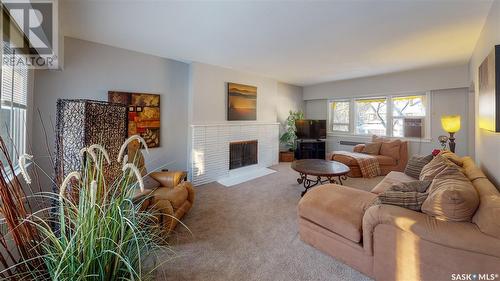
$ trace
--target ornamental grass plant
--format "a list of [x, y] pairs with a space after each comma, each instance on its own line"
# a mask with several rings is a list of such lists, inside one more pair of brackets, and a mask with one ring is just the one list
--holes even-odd
[[[159, 266], [155, 255], [164, 255], [172, 252], [166, 243], [164, 234], [157, 226], [156, 221], [157, 215], [149, 208], [144, 208], [144, 202], [150, 198], [133, 199], [135, 194], [144, 188], [141, 176], [133, 161], [128, 161], [127, 157], [122, 157], [129, 142], [138, 141], [146, 145], [140, 137], [134, 136], [125, 142], [116, 161], [123, 163], [123, 173], [113, 183], [105, 183], [104, 171], [111, 160], [105, 149], [97, 144], [81, 150], [83, 165], [82, 170], [69, 173], [60, 186], [60, 193], [36, 192], [31, 197], [51, 204], [33, 213], [29, 207], [19, 178], [7, 182], [3, 176], [0, 183], [1, 211], [5, 218], [12, 211], [26, 207], [24, 212], [17, 211], [13, 219], [2, 221], [7, 227], [9, 233], [2, 233], [0, 239], [0, 262], [4, 268], [0, 273], [0, 278], [7, 280], [148, 280], [154, 278], [155, 271]], [[29, 186], [32, 180], [24, 168], [25, 162], [32, 156], [22, 155], [19, 161], [24, 179]], [[11, 197], [17, 200], [13, 206], [4, 205]], [[9, 244], [6, 240], [11, 240], [15, 245], [15, 252]], [[17, 187], [12, 188], [12, 182], [17, 182]], [[8, 235], [15, 239], [7, 239]]]

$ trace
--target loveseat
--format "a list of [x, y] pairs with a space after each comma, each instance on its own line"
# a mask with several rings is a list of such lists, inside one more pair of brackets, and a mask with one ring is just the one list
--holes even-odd
[[479, 204], [470, 222], [443, 221], [427, 214], [392, 205], [373, 205], [374, 200], [394, 183], [417, 180], [401, 172], [391, 172], [370, 192], [333, 184], [323, 185], [310, 190], [300, 201], [298, 207], [299, 234], [303, 241], [377, 280], [452, 280], [452, 274], [476, 274], [500, 274], [500, 193], [468, 156], [460, 159], [462, 165], [461, 169], [476, 190], [479, 198]]
[[[372, 138], [372, 142], [379, 142], [383, 144], [379, 152], [373, 155], [378, 161], [380, 167], [381, 175], [386, 175], [392, 171], [402, 171], [405, 169], [408, 159], [408, 141], [392, 140], [374, 136]], [[327, 155], [327, 160], [331, 160], [340, 162], [348, 166], [351, 169], [347, 176], [354, 177], [363, 177], [359, 166], [355, 158], [333, 151]], [[353, 153], [361, 153], [365, 147], [365, 144], [359, 144], [353, 147]]]

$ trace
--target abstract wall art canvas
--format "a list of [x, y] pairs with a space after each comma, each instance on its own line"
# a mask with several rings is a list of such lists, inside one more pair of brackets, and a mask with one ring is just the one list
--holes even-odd
[[494, 46], [494, 48], [484, 60], [479, 67], [478, 76], [479, 81], [478, 85], [479, 89], [479, 124], [480, 128], [495, 132], [500, 132], [500, 45]]
[[143, 93], [122, 92], [114, 91], [108, 91], [108, 101], [110, 102], [123, 104], [128, 106], [128, 137], [137, 134], [141, 136], [146, 142], [150, 148], [159, 147], [160, 145], [160, 95]]
[[228, 102], [228, 106], [227, 117], [228, 121], [255, 120], [257, 119], [257, 87], [247, 85], [232, 83], [228, 83], [228, 96], [227, 100]]

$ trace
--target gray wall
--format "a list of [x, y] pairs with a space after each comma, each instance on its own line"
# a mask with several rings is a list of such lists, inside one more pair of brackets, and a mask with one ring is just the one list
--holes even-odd
[[[475, 119], [478, 120], [479, 109], [478, 106], [478, 70], [479, 66], [496, 44], [500, 44], [500, 0], [495, 0], [492, 5], [491, 9], [477, 43], [469, 64], [470, 79], [475, 86], [474, 90], [475, 94], [475, 106], [474, 111]], [[480, 128], [477, 121], [475, 125], [476, 138], [475, 142], [476, 154], [476, 159], [481, 167], [495, 184], [500, 187], [500, 154], [499, 150], [500, 146], [500, 134], [491, 132]]]
[[[189, 66], [185, 63], [81, 40], [65, 37], [65, 63], [63, 71], [37, 71], [35, 75], [34, 100], [34, 109], [38, 109], [42, 112], [44, 122], [50, 127], [51, 121], [54, 125], [57, 98], [79, 98], [99, 100], [107, 100], [107, 90], [153, 93], [161, 95], [161, 147], [150, 149], [150, 155], [145, 155], [147, 168], [151, 170], [164, 165], [172, 169], [187, 169], [186, 145], [188, 122], [188, 94]], [[40, 118], [35, 115], [33, 134], [33, 153], [44, 169], [51, 175], [50, 163], [46, 157], [47, 151], [45, 146], [44, 135], [40, 125]], [[50, 148], [54, 146], [54, 136], [50, 128], [48, 134]]]
[[190, 116], [191, 124], [218, 124], [227, 122], [227, 83], [231, 82], [250, 85], [257, 87], [257, 122], [280, 122], [286, 118], [289, 110], [303, 109], [302, 88], [282, 83], [270, 78], [263, 77], [258, 75], [236, 71], [231, 69], [200, 63], [192, 63], [190, 71], [190, 93], [191, 107]]
[[413, 70], [382, 75], [331, 82], [313, 85], [304, 87], [304, 100], [319, 99], [326, 99], [336, 97], [362, 96], [392, 94], [408, 92], [418, 92], [439, 89], [445, 89], [469, 87], [468, 76], [468, 68], [466, 64], [461, 65]]
[[[411, 93], [421, 93], [431, 91], [432, 95], [431, 106], [433, 110], [432, 129], [431, 135], [432, 143], [411, 143], [411, 152], [425, 152], [428, 148], [436, 146], [437, 136], [445, 134], [440, 125], [440, 116], [448, 112], [456, 112], [462, 116], [462, 128], [458, 135], [462, 141], [457, 148], [458, 154], [474, 156], [475, 152], [473, 138], [468, 136], [473, 135], [474, 119], [471, 111], [474, 105], [472, 94], [468, 91], [464, 94], [465, 88], [469, 87], [468, 67], [465, 63], [460, 65], [436, 67], [361, 78], [323, 83], [304, 87], [303, 94], [306, 104], [306, 112], [309, 118], [318, 119], [322, 116], [327, 117], [327, 111], [326, 100], [336, 98], [342, 98]], [[440, 96], [434, 96], [437, 92]]]
[[[289, 114], [290, 110], [297, 111], [299, 110], [304, 111], [304, 103], [302, 93], [302, 87], [292, 85], [280, 82], [273, 79], [249, 73], [236, 71], [231, 69], [200, 63], [192, 63], [190, 69], [190, 112], [189, 123], [197, 125], [202, 124], [214, 124], [235, 123], [235, 121], [227, 121], [227, 83], [231, 82], [250, 85], [257, 87], [257, 120], [254, 122], [278, 122], [282, 125]], [[284, 127], [280, 125], [280, 135], [283, 133]], [[244, 123], [250, 123], [253, 121], [244, 121]]]
[[[437, 90], [431, 91], [431, 141], [414, 141], [410, 142], [410, 154], [428, 154], [435, 148], [439, 148], [439, 144], [436, 138], [440, 135], [448, 135], [441, 128], [440, 118], [442, 115], [457, 114], [461, 115], [463, 119], [461, 130], [456, 134], [457, 144], [456, 152], [460, 155], [470, 155], [468, 148], [468, 143], [469, 139], [467, 118], [468, 106], [468, 88], [456, 88], [458, 89]], [[306, 118], [313, 119], [327, 119], [328, 115], [327, 100], [311, 100], [306, 102]], [[352, 150], [352, 147], [343, 146], [339, 144], [339, 140], [345, 140], [361, 142], [365, 142], [369, 141], [369, 137], [353, 136], [336, 136], [328, 136], [327, 142], [328, 150]]]

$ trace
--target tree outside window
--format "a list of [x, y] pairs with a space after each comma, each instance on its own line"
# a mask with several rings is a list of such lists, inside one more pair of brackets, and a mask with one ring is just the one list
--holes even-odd
[[393, 136], [398, 137], [404, 137], [404, 122], [405, 118], [425, 118], [426, 114], [426, 95], [417, 95], [415, 96], [408, 96], [394, 97], [392, 98], [393, 120]]
[[387, 135], [387, 98], [379, 98], [377, 99], [358, 99], [354, 101], [355, 105], [356, 120], [355, 129], [355, 134], [368, 135]]
[[330, 122], [332, 131], [349, 132], [350, 107], [350, 101], [334, 101], [330, 103], [331, 111], [331, 115]]

